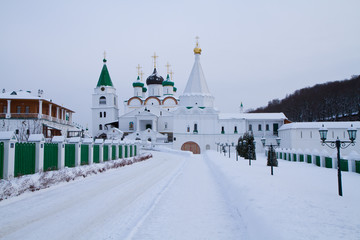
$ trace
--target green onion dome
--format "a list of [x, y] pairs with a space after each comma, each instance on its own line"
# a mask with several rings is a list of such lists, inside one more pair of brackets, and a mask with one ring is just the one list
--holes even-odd
[[162, 82], [162, 85], [165, 86], [174, 86], [174, 82], [171, 81], [168, 73], [167, 76], [166, 80]]
[[142, 87], [142, 92], [146, 93], [147, 92], [147, 88], [146, 87]]
[[134, 82], [133, 83], [133, 87], [143, 87], [144, 85], [145, 84], [140, 81], [140, 77], [138, 76], [136, 81]]
[[175, 87], [173, 87], [173, 91], [176, 92], [177, 90], [177, 88]]

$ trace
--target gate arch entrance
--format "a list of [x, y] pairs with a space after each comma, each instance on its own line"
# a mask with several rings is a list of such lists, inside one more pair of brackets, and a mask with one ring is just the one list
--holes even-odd
[[195, 154], [200, 154], [200, 148], [198, 144], [194, 142], [190, 141], [188, 142], [186, 142], [182, 145], [181, 150], [186, 151], [190, 151], [194, 153]]

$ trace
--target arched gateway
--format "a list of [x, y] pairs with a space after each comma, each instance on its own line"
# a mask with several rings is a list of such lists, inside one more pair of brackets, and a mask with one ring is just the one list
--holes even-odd
[[182, 145], [181, 150], [186, 151], [190, 151], [194, 153], [195, 154], [200, 154], [200, 148], [198, 144], [194, 142], [190, 141], [188, 142], [186, 142]]

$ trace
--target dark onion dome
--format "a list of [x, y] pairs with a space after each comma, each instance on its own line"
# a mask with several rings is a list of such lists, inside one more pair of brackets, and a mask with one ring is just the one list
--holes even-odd
[[133, 87], [143, 87], [144, 85], [145, 84], [140, 81], [140, 77], [138, 76], [136, 81], [134, 82], [133, 83]]
[[154, 84], [162, 84], [163, 80], [164, 81], [163, 77], [162, 77], [159, 75], [158, 74], [156, 70], [156, 68], [154, 68], [154, 70], [152, 74], [147, 78], [146, 83], [147, 85]]
[[174, 82], [171, 81], [168, 73], [167, 76], [166, 80], [162, 82], [162, 85], [165, 86], [174, 86]]

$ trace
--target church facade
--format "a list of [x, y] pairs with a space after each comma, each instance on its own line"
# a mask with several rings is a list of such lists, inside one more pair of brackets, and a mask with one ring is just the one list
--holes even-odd
[[[206, 150], [217, 148], [219, 143], [226, 143], [233, 146], [237, 144], [238, 138], [246, 132], [252, 132], [257, 142], [256, 147], [261, 148], [260, 138], [264, 137], [273, 143], [278, 135], [278, 129], [288, 120], [283, 113], [244, 113], [241, 105], [239, 113], [229, 114], [221, 114], [214, 106], [214, 98], [209, 89], [201, 66], [200, 59], [202, 50], [197, 42], [194, 51], [195, 61], [185, 88], [182, 94], [177, 97], [177, 89], [168, 71], [166, 79], [159, 75], [156, 68], [156, 55], [154, 55], [154, 71], [146, 80], [146, 86], [139, 77], [132, 83], [134, 93], [132, 97], [124, 101], [124, 114], [118, 115], [119, 110], [115, 102], [117, 96], [106, 67], [106, 62], [104, 58], [104, 66], [98, 83], [93, 95], [93, 137], [104, 137], [109, 128], [116, 128], [122, 131], [126, 139], [149, 141], [153, 144], [166, 145], [174, 149], [188, 150], [198, 154]], [[99, 104], [106, 98], [106, 104]], [[113, 98], [115, 103], [110, 102]], [[106, 118], [103, 117], [106, 111]]]

